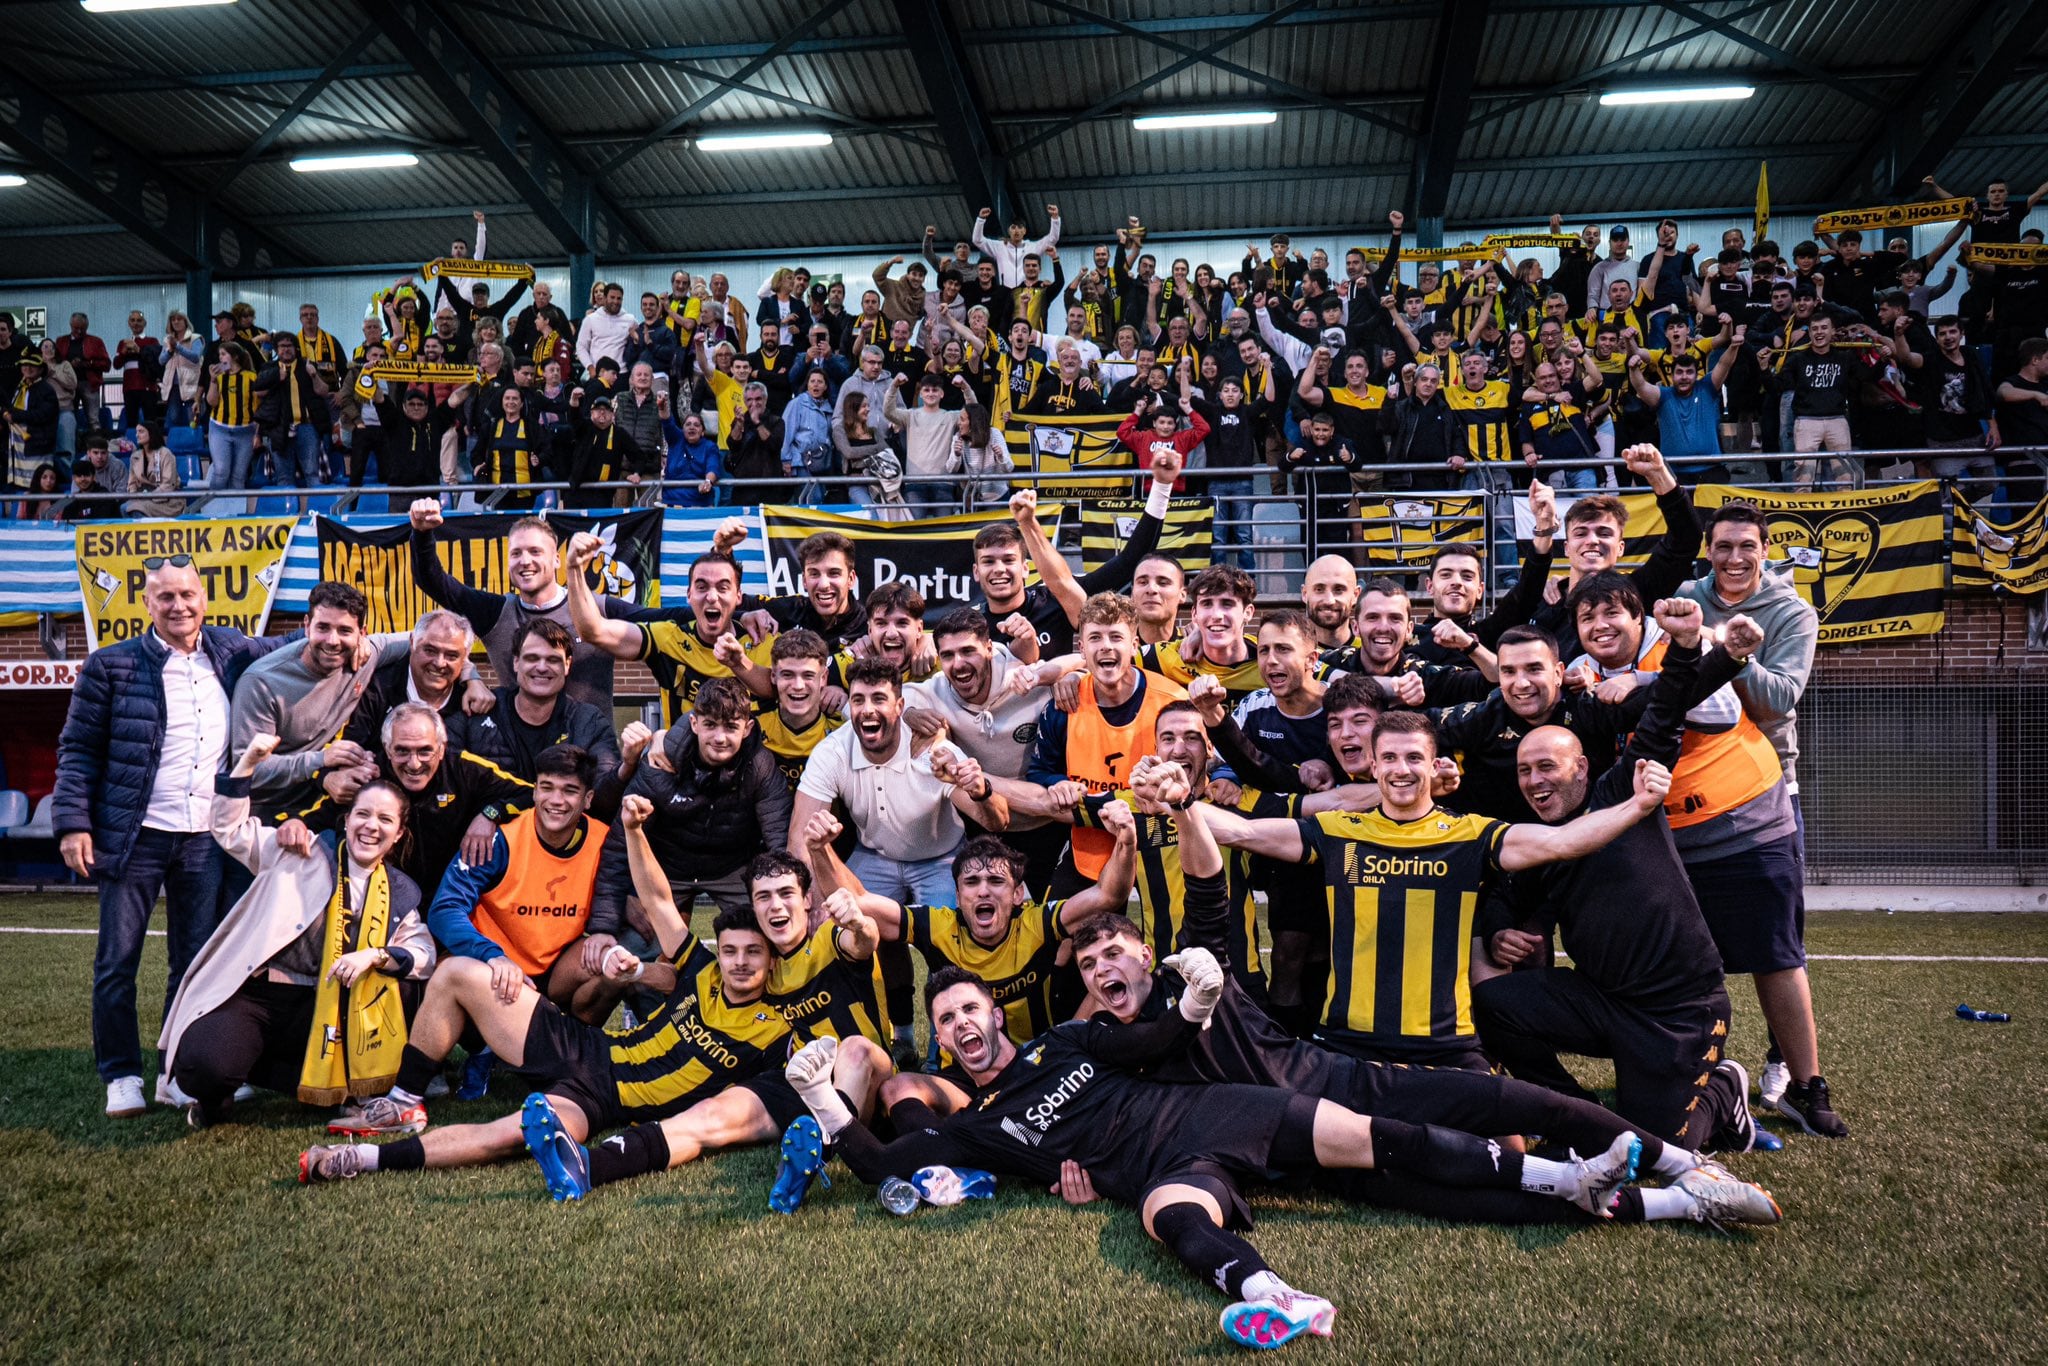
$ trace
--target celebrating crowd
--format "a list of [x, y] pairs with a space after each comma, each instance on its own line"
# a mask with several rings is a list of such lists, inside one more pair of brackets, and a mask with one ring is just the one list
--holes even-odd
[[[1626, 226], [1534, 233], [1556, 265], [1489, 247], [1403, 254], [1403, 215], [1390, 212], [1387, 244], [1302, 255], [1284, 234], [1250, 244], [1236, 266], [1161, 258], [1134, 217], [1109, 240], [1063, 247], [1058, 206], [1046, 204], [1043, 236], [983, 213], [948, 251], [930, 226], [919, 251], [854, 282], [783, 266], [743, 297], [725, 275], [675, 271], [663, 293], [599, 281], [574, 317], [527, 268], [486, 261], [485, 219], [432, 270], [377, 291], [356, 339], [337, 340], [311, 304], [292, 321], [258, 319], [246, 303], [215, 313], [208, 336], [175, 310], [158, 338], [139, 312], [111, 348], [75, 313], [65, 334], [32, 345], [0, 318], [0, 423], [9, 434], [9, 481], [24, 516], [171, 516], [205, 500], [184, 485], [170, 432], [203, 430], [207, 488], [501, 485], [497, 507], [531, 507], [527, 484], [556, 483], [567, 506], [852, 501], [897, 519], [1001, 503], [1012, 485], [1014, 433], [1108, 415], [1139, 470], [1168, 441], [1203, 474], [1222, 542], [1249, 568], [1255, 477], [1270, 468], [1299, 501], [1309, 554], [1355, 540], [1357, 501], [1406, 490], [1614, 487], [1630, 481], [1615, 452], [1653, 440], [1685, 480], [1839, 486], [1900, 464], [1987, 491], [2040, 476], [2008, 451], [2048, 444], [2048, 263], [1977, 263], [1973, 252], [2042, 242], [2022, 221], [2048, 188], [2017, 201], [1994, 181], [1928, 254], [1851, 229], [1783, 246], [1729, 229], [1715, 248], [1681, 242], [1673, 219], [1637, 245]], [[1968, 283], [1951, 311], [1935, 314], [1961, 263]], [[101, 402], [118, 373], [120, 404]]]
[[[508, 517], [506, 594], [465, 588], [440, 563], [438, 500], [412, 502], [411, 573], [437, 607], [401, 636], [366, 635], [362, 593], [325, 581], [293, 635], [258, 640], [207, 622], [206, 579], [183, 555], [146, 561], [147, 633], [87, 657], [61, 738], [54, 818], [65, 861], [101, 893], [92, 1041], [112, 1118], [177, 1104], [197, 1127], [236, 1123], [261, 1089], [296, 1099], [333, 1137], [298, 1160], [307, 1185], [524, 1157], [559, 1200], [745, 1144], [781, 1143], [770, 1209], [793, 1213], [834, 1156], [863, 1181], [943, 1204], [994, 1179], [1136, 1208], [1147, 1232], [1227, 1300], [1224, 1333], [1254, 1347], [1332, 1331], [1332, 1302], [1291, 1286], [1244, 1237], [1268, 1183], [1297, 1175], [1346, 1200], [1460, 1221], [1776, 1223], [1778, 1204], [1715, 1157], [1776, 1145], [1752, 1115], [1749, 1071], [1729, 1054], [1729, 974], [1750, 976], [1770, 1042], [1758, 1090], [1798, 1132], [1839, 1138], [1804, 969], [1795, 710], [1814, 655], [1815, 612], [1764, 566], [1766, 519], [1740, 500], [1699, 521], [1668, 452], [1628, 445], [1621, 469], [1656, 494], [1666, 529], [1643, 567], [1618, 573], [1627, 508], [1597, 490], [1559, 508], [1538, 468], [1517, 590], [1480, 616], [1480, 561], [1469, 547], [1437, 555], [1422, 604], [1333, 554], [1310, 565], [1298, 605], [1259, 612], [1250, 576], [1231, 563], [1190, 575], [1157, 547], [1186, 442], [1145, 440], [1146, 509], [1115, 558], [1078, 578], [1047, 543], [1026, 490], [971, 545], [972, 605], [932, 606], [908, 583], [862, 584], [852, 542], [824, 531], [800, 547], [802, 593], [763, 599], [742, 593], [736, 520], [690, 565], [682, 605], [648, 609], [592, 591], [596, 538]], [[763, 337], [824, 326], [823, 354], [796, 386], [857, 396], [839, 405], [918, 434], [1070, 383], [1090, 314], [1048, 355], [1030, 319], [963, 385], [865, 341], [855, 370], [793, 279], [762, 302]], [[978, 288], [947, 349], [975, 335], [993, 291], [1057, 289], [1057, 261], [1015, 229], [970, 269], [938, 264], [943, 297]], [[742, 313], [678, 288], [721, 410], [757, 421], [766, 366], [713, 354]], [[143, 935], [160, 892], [168, 901], [170, 976], [155, 1069], [145, 1067], [134, 1002]], [[1184, 334], [1239, 312], [1201, 278], [1150, 273], [1123, 296]], [[664, 729], [614, 725], [614, 663], [643, 660], [663, 690]], [[489, 1097], [494, 1074], [515, 1076], [524, 1104], [485, 1124], [429, 1124], [434, 1096]], [[1259, 336], [1292, 338], [1269, 306], [1294, 261], [1247, 263]], [[1612, 1057], [1618, 1087], [1604, 1108], [1557, 1055]], [[1267, 359], [1247, 333], [1243, 371], [1217, 383], [1216, 434]], [[1127, 376], [1153, 412], [1182, 355]], [[900, 336], [912, 289], [883, 270], [876, 293]], [[671, 336], [662, 299], [621, 344]], [[1114, 248], [1083, 302], [1118, 284]], [[912, 950], [926, 963], [920, 1039]]]

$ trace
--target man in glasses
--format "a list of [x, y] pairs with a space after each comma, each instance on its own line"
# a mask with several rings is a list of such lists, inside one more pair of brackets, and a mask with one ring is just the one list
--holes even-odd
[[[106, 1114], [117, 1119], [140, 1115], [146, 1106], [136, 1012], [136, 973], [158, 894], [166, 895], [169, 962], [166, 1009], [190, 960], [217, 925], [223, 869], [221, 851], [209, 832], [214, 776], [228, 767], [229, 695], [250, 663], [299, 637], [251, 638], [232, 628], [205, 625], [208, 600], [205, 582], [187, 554], [145, 559], [142, 598], [152, 627], [140, 636], [95, 650], [84, 662], [59, 742], [52, 820], [64, 861], [77, 876], [97, 883], [100, 917], [92, 996], [92, 1030], [96, 1066], [107, 1089]], [[155, 1090], [159, 1104], [179, 1103], [161, 1074]]]

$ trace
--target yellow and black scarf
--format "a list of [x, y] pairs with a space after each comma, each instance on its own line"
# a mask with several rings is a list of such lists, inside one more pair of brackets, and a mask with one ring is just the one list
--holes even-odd
[[351, 918], [347, 902], [346, 852], [337, 850], [336, 887], [326, 912], [325, 931], [312, 1027], [307, 1038], [297, 1097], [306, 1104], [333, 1105], [348, 1099], [383, 1094], [394, 1084], [408, 1032], [396, 978], [387, 973], [372, 970], [346, 989], [331, 977], [336, 961], [356, 949], [385, 947], [391, 927], [389, 875], [381, 863], [369, 872], [361, 915]]

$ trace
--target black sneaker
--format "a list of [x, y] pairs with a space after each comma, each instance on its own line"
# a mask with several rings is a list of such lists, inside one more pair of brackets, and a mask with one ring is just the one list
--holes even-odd
[[1833, 1138], [1848, 1137], [1848, 1127], [1831, 1107], [1828, 1086], [1823, 1076], [1816, 1075], [1807, 1082], [1792, 1081], [1776, 1104], [1776, 1110], [1798, 1123], [1807, 1134]]

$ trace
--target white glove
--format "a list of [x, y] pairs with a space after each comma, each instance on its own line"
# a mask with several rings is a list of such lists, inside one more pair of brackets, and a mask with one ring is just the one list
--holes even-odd
[[797, 1051], [784, 1066], [786, 1078], [817, 1120], [828, 1140], [852, 1121], [853, 1116], [832, 1084], [833, 1069], [836, 1060], [837, 1040], [828, 1036], [810, 1041]]
[[1179, 1001], [1179, 1010], [1185, 1020], [1206, 1029], [1219, 1002], [1224, 988], [1225, 974], [1214, 954], [1204, 948], [1192, 947], [1164, 959], [1162, 966], [1177, 971], [1183, 979], [1186, 988]]

